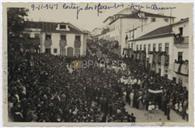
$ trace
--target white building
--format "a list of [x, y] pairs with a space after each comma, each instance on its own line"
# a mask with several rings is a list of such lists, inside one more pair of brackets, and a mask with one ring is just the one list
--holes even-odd
[[104, 28], [97, 28], [97, 27], [93, 29], [91, 33], [92, 36], [97, 36], [101, 34], [103, 29]]
[[47, 53], [55, 55], [70, 56], [68, 57], [77, 56], [85, 56], [86, 54], [86, 46], [87, 36], [88, 34], [82, 31], [78, 28], [69, 23], [65, 23], [45, 22], [36, 22], [28, 21], [27, 20], [26, 25], [25, 33], [29, 35], [31, 39], [39, 39], [40, 47], [40, 52], [43, 53]]
[[[127, 40], [128, 36], [132, 36], [130, 37], [135, 38], [134, 36], [138, 36], [137, 33], [130, 33], [128, 32], [135, 29], [138, 27], [142, 28], [139, 30], [144, 33], [148, 32], [157, 28], [160, 26], [168, 25], [169, 24], [174, 22], [174, 17], [162, 15], [160, 14], [155, 14], [147, 12], [134, 10], [127, 8], [114, 15], [107, 18], [104, 22], [106, 25], [107, 23], [108, 30], [106, 33], [99, 36], [99, 39], [104, 39], [112, 41], [118, 41], [119, 45], [121, 49], [121, 55], [124, 54], [124, 49], [128, 47], [127, 44]], [[147, 28], [146, 28], [142, 26], [147, 26]], [[150, 25], [153, 24], [152, 26]]]
[[129, 54], [130, 58], [132, 58], [143, 61], [144, 64], [145, 62], [145, 66], [156, 73], [158, 73], [162, 76], [166, 76], [170, 79], [172, 80], [172, 79], [179, 83], [182, 83], [182, 85], [188, 87], [189, 63], [189, 20], [187, 17], [186, 19], [182, 19], [178, 22], [174, 23], [170, 25], [164, 26], [156, 29], [139, 37], [134, 39], [130, 39], [128, 42], [129, 46]]

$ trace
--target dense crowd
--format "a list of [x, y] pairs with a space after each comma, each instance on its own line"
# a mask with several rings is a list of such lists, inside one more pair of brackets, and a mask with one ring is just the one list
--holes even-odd
[[132, 108], [133, 107], [139, 109], [144, 109], [150, 112], [154, 110], [162, 110], [167, 117], [168, 120], [170, 120], [170, 112], [172, 109], [179, 113], [182, 117], [183, 119], [188, 120], [188, 93], [187, 89], [180, 84], [178, 84], [175, 82], [165, 77], [162, 77], [158, 74], [152, 72], [148, 72], [145, 68], [143, 64], [136, 61], [126, 60], [125, 61], [128, 66], [130, 73], [127, 73], [126, 77], [128, 81], [127, 83], [123, 82], [123, 83], [127, 88], [124, 94], [126, 96], [126, 100]]
[[[90, 66], [86, 68], [79, 68], [74, 70], [70, 73], [67, 65], [71, 65], [66, 57], [55, 56], [46, 54], [35, 54], [28, 52], [16, 52], [9, 54], [9, 62], [8, 69], [9, 73], [8, 82], [9, 116], [11, 120], [15, 121], [24, 122], [30, 121], [41, 122], [135, 122], [136, 119], [133, 113], [128, 114], [124, 107], [125, 103], [122, 97], [122, 88], [124, 88], [117, 84], [117, 79], [120, 78], [121, 73], [117, 73], [113, 70], [110, 70], [96, 66]], [[87, 56], [84, 60], [95, 59], [91, 56]]]
[[[31, 121], [38, 122], [136, 122], [136, 118], [133, 112], [127, 112], [124, 105], [128, 104], [132, 107], [139, 109], [144, 109], [148, 111], [155, 109], [160, 109], [164, 111], [169, 120], [170, 110], [175, 109], [181, 112], [183, 118], [187, 118], [188, 98], [188, 93], [185, 88], [165, 78], [147, 72], [143, 65], [141, 63], [127, 59], [123, 59], [116, 55], [111, 53], [102, 47], [95, 45], [94, 49], [90, 45], [89, 47], [87, 56], [83, 58], [75, 58], [75, 60], [79, 60], [82, 62], [94, 61], [95, 65], [91, 64], [87, 66], [78, 68], [70, 67], [72, 60], [65, 57], [49, 55], [50, 54], [39, 54], [27, 52], [15, 52], [17, 51], [10, 52], [8, 62], [8, 69], [9, 73], [8, 78], [8, 89], [9, 111], [9, 118], [14, 121], [25, 122]], [[148, 89], [155, 90], [163, 90], [159, 93], [150, 93]], [[96, 56], [99, 51], [101, 56]], [[119, 67], [118, 71], [117, 69], [111, 67]], [[128, 80], [126, 83], [121, 80]], [[103, 66], [100, 65], [104, 62]]]

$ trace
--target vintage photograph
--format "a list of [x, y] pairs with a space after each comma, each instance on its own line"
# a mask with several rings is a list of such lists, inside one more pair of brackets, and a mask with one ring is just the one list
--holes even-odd
[[26, 123], [24, 122], [43, 123], [104, 123], [137, 124], [141, 123], [148, 124], [167, 124], [188, 125], [193, 123], [194, 104], [193, 93], [194, 88], [193, 81], [193, 49], [192, 26], [193, 18], [192, 14], [193, 10], [193, 3], [106, 3], [102, 2], [98, 3], [48, 3], [44, 2], [40, 3], [5, 3], [3, 5], [3, 67], [4, 73], [3, 86], [4, 116], [5, 123]]

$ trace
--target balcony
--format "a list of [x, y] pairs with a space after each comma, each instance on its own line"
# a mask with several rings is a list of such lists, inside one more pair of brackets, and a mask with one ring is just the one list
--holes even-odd
[[175, 36], [174, 41], [175, 44], [188, 44], [189, 42], [189, 37], [188, 36], [184, 37], [178, 34], [178, 35]]

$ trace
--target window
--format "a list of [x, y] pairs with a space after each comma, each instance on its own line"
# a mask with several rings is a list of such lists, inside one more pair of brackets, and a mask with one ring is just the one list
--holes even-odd
[[51, 38], [51, 34], [46, 34], [46, 40], [50, 40]]
[[151, 18], [151, 22], [155, 22], [156, 20], [156, 18]]
[[29, 35], [31, 34], [27, 33], [22, 34], [25, 36], [23, 37], [29, 38], [31, 36]]
[[34, 33], [30, 33], [30, 38], [35, 38], [35, 34]]
[[125, 40], [128, 40], [128, 35], [126, 35]]
[[163, 51], [162, 50], [162, 44], [160, 42], [159, 47], [159, 52]]
[[46, 48], [45, 51], [46, 54], [50, 54], [51, 53], [51, 49], [50, 48]]
[[168, 18], [164, 18], [164, 21], [167, 22], [168, 22]]
[[35, 38], [39, 38], [39, 34], [37, 32], [35, 35]]
[[140, 50], [142, 50], [142, 45], [140, 43]]
[[138, 45], [136, 45], [136, 49], [138, 50]]
[[133, 50], [133, 43], [131, 43], [131, 47]]
[[132, 32], [132, 39], [134, 39], [134, 29]]
[[60, 29], [66, 29], [66, 25], [62, 24], [60, 25]]
[[80, 37], [81, 39], [80, 35], [76, 35], [78, 36], [75, 36], [75, 40], [80, 41], [81, 40]]
[[128, 44], [128, 48], [130, 48], [130, 44]]
[[183, 27], [179, 27], [179, 34], [182, 35], [183, 35]]
[[169, 52], [169, 43], [165, 43], [165, 52], [168, 56]]
[[55, 53], [57, 53], [57, 48], [54, 48], [53, 51]]
[[150, 50], [151, 45], [149, 43], [148, 45], [148, 53]]
[[153, 51], [156, 51], [156, 44], [153, 44]]
[[66, 40], [66, 35], [61, 35], [60, 38], [62, 40]]
[[146, 51], [146, 44], [144, 44], [144, 51]]
[[80, 56], [80, 48], [75, 48], [75, 56]]
[[181, 62], [182, 62], [183, 58], [183, 52], [178, 52], [178, 61]]

